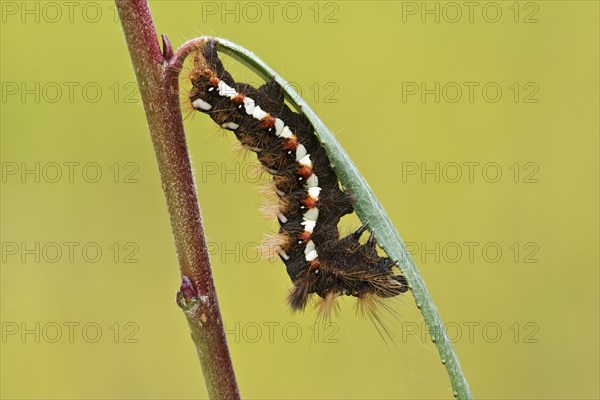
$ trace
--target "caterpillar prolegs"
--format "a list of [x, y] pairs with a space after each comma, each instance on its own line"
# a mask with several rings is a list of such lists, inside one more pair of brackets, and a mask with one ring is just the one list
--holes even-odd
[[216, 41], [210, 40], [198, 51], [189, 78], [193, 86], [189, 96], [193, 108], [209, 115], [220, 127], [232, 131], [243, 147], [255, 152], [264, 169], [273, 176], [274, 189], [278, 197], [279, 242], [277, 252], [284, 263], [293, 285], [287, 300], [292, 310], [303, 310], [314, 292], [322, 299], [320, 309], [324, 314], [331, 310], [337, 297], [343, 295], [356, 297], [368, 307], [379, 299], [393, 297], [409, 290], [404, 276], [394, 271], [395, 261], [378, 255], [373, 234], [363, 244], [359, 240], [368, 227], [364, 226], [348, 236], [341, 238], [337, 227], [341, 217], [354, 211], [352, 195], [340, 189], [338, 179], [325, 151], [308, 120], [301, 114], [292, 111], [285, 103], [282, 89], [276, 82], [270, 81], [256, 89], [247, 83], [236, 82], [226, 70], [218, 56]]

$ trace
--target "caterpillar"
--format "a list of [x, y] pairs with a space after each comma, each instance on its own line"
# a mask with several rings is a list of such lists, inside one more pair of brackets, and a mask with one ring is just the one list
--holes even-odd
[[382, 299], [393, 297], [407, 291], [409, 287], [406, 278], [394, 269], [396, 263], [390, 258], [379, 256], [373, 234], [363, 243], [359, 240], [368, 227], [364, 225], [350, 235], [340, 238], [338, 224], [342, 216], [354, 213], [352, 193], [341, 189], [337, 176], [324, 149], [305, 116], [291, 110], [285, 102], [282, 89], [273, 79], [257, 88], [245, 83], [235, 81], [218, 56], [216, 40], [210, 40], [196, 53], [189, 79], [192, 85], [189, 97], [193, 109], [209, 115], [220, 127], [233, 132], [243, 147], [255, 153], [264, 170], [273, 176], [273, 188], [278, 197], [277, 216], [280, 225], [276, 250], [285, 265], [293, 285], [286, 300], [293, 311], [303, 310], [310, 301], [312, 295], [317, 293], [319, 313], [328, 314], [337, 307], [336, 300], [339, 296], [352, 296], [358, 298], [358, 308], [370, 308]]

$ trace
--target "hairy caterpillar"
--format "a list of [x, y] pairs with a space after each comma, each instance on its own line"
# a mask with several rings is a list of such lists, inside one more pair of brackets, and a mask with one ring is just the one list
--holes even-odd
[[337, 225], [341, 217], [354, 211], [352, 194], [341, 190], [338, 179], [322, 146], [308, 120], [301, 114], [294, 112], [285, 104], [282, 90], [273, 80], [257, 88], [245, 83], [235, 82], [218, 57], [216, 41], [208, 41], [198, 52], [194, 60], [194, 67], [189, 76], [192, 86], [189, 97], [193, 108], [207, 114], [221, 127], [234, 133], [242, 146], [254, 152], [265, 170], [273, 176], [274, 189], [279, 199], [277, 217], [280, 225], [277, 251], [293, 284], [287, 301], [293, 311], [305, 308], [312, 294], [316, 293], [322, 299], [319, 308], [321, 313], [328, 314], [335, 306], [336, 297], [343, 295], [357, 297], [359, 308], [373, 309], [380, 299], [396, 296], [409, 290], [405, 277], [394, 271], [395, 261], [378, 255], [373, 234], [364, 244], [358, 241], [367, 228], [363, 226], [354, 233], [340, 239]]

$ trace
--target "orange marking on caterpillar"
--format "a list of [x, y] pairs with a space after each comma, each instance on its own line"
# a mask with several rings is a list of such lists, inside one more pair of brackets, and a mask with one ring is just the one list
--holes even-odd
[[274, 126], [275, 126], [276, 119], [269, 114], [261, 120], [261, 124], [263, 128], [270, 128]]
[[317, 206], [318, 201], [311, 198], [311, 197], [307, 197], [301, 201], [302, 204], [308, 208], [313, 208]]
[[304, 231], [297, 237], [300, 237], [298, 238], [304, 242], [307, 242], [310, 238], [311, 237], [311, 233], [306, 231]]
[[313, 173], [313, 169], [307, 166], [301, 166], [301, 167], [297, 169], [297, 174], [305, 179], [308, 179]]
[[320, 263], [318, 259], [315, 259], [310, 262], [309, 271], [309, 272], [313, 272], [319, 268], [320, 267]]
[[297, 138], [291, 138], [287, 140], [284, 145], [284, 149], [290, 151], [294, 151], [298, 147], [298, 143]]
[[243, 104], [245, 96], [241, 94], [237, 94], [236, 96], [232, 98], [233, 103], [237, 105], [239, 105]]

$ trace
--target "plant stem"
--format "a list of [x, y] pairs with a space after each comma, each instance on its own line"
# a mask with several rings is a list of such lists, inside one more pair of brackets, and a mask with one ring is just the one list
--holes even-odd
[[173, 54], [167, 39], [163, 35], [164, 55], [160, 48], [149, 8], [146, 0], [116, 0], [116, 4], [138, 84], [158, 165], [169, 214], [183, 282], [178, 297], [178, 303], [184, 310], [201, 365], [210, 399], [240, 399], [239, 393], [227, 343], [212, 275], [185, 137], [178, 93], [178, 79], [173, 79], [167, 68]]
[[[376, 235], [377, 241], [391, 259], [397, 260], [400, 268], [407, 279], [416, 302], [423, 316], [426, 325], [437, 348], [450, 379], [454, 396], [460, 399], [471, 399], [472, 395], [442, 321], [416, 265], [407, 250], [398, 232], [368, 184], [335, 137], [308, 105], [290, 85], [252, 52], [225, 39], [212, 38], [217, 41], [220, 49], [234, 57], [269, 79], [273, 79], [280, 85], [289, 101], [309, 119], [325, 149], [338, 175], [343, 187], [353, 193], [356, 198], [355, 209], [362, 222], [367, 224]], [[181, 64], [185, 56], [202, 44], [207, 38], [203, 37], [188, 41], [175, 53], [174, 64]]]

